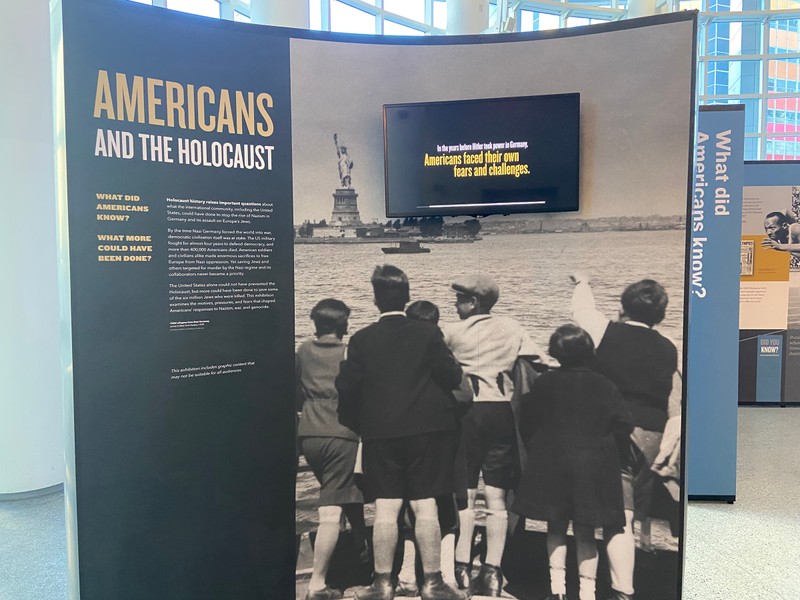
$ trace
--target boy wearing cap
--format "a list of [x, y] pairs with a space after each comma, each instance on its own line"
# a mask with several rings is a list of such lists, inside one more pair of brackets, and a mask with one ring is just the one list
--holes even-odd
[[445, 344], [440, 330], [433, 323], [408, 319], [403, 310], [409, 299], [409, 282], [404, 272], [390, 264], [375, 268], [371, 279], [375, 302], [381, 314], [378, 321], [353, 335], [336, 383], [339, 395], [339, 421], [360, 433], [363, 443], [363, 468], [367, 492], [376, 499], [373, 538], [375, 576], [372, 585], [355, 593], [356, 600], [393, 600], [395, 592], [391, 574], [398, 537], [398, 516], [404, 500], [408, 500], [415, 515], [415, 534], [425, 577], [421, 595], [424, 600], [464, 600], [463, 594], [444, 583], [440, 569], [440, 530], [435, 497], [452, 493], [455, 450], [456, 414], [451, 392], [461, 383], [462, 370]]
[[[461, 589], [471, 588], [474, 594], [496, 597], [501, 596], [503, 577], [500, 567], [506, 540], [507, 528], [506, 492], [515, 486], [519, 473], [519, 461], [515, 420], [511, 405], [513, 386], [511, 376], [516, 360], [520, 357], [543, 357], [542, 353], [519, 323], [512, 318], [492, 315], [491, 310], [499, 298], [499, 288], [491, 278], [484, 274], [474, 274], [455, 281], [451, 287], [456, 293], [455, 306], [461, 321], [443, 327], [446, 342], [472, 383], [474, 398], [473, 406], [462, 421], [462, 433], [467, 455], [468, 483], [468, 507], [460, 513], [461, 531], [456, 550], [456, 578]], [[475, 522], [474, 506], [480, 473], [484, 477], [487, 512], [486, 524], [487, 546], [486, 559], [476, 579], [471, 583], [471, 547]]]

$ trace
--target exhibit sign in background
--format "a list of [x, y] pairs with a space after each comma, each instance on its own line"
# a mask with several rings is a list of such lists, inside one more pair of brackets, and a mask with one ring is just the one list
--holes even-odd
[[745, 163], [742, 240], [739, 394], [739, 403], [790, 404], [800, 402], [800, 283], [800, 183], [800, 162], [753, 161]]
[[702, 106], [699, 110], [694, 192], [692, 202], [690, 270], [688, 369], [687, 377], [688, 447], [687, 483], [689, 498], [712, 498], [734, 500], [736, 491], [736, 450], [738, 381], [733, 378], [721, 378], [718, 374], [734, 372], [738, 367], [739, 279], [740, 268], [737, 253], [740, 245], [744, 149], [744, 105]]
[[[657, 279], [671, 299], [660, 330], [683, 348], [687, 204], [691, 181], [696, 14], [682, 13], [553, 34], [406, 40], [302, 32], [215, 21], [133, 4], [91, 0], [63, 0], [55, 5], [58, 106], [61, 237], [68, 294], [71, 353], [67, 384], [73, 408], [74, 464], [68, 482], [75, 488], [70, 548], [82, 600], [117, 598], [303, 598], [303, 574], [295, 573], [295, 530], [315, 526], [317, 495], [312, 474], [297, 474], [294, 435], [294, 348], [311, 334], [310, 307], [322, 297], [339, 297], [351, 305], [351, 332], [375, 321], [368, 275], [384, 258], [379, 244], [294, 240], [293, 225], [339, 238], [383, 224], [382, 104], [577, 92], [581, 98], [581, 209], [576, 215], [485, 219], [483, 241], [437, 246], [430, 254], [395, 257], [411, 280], [412, 298], [436, 301], [445, 321], [455, 319], [449, 279], [479, 271], [497, 278], [502, 294], [494, 313], [515, 318], [543, 348], [554, 329], [570, 319], [571, 273], [588, 269], [599, 312], [613, 319], [624, 287], [642, 278]], [[657, 485], [655, 567], [637, 566], [636, 581], [641, 596], [669, 600], [680, 597], [683, 506]], [[532, 569], [527, 549], [545, 547], [543, 533], [527, 522], [506, 555], [517, 586], [537, 590], [548, 582], [547, 558]], [[352, 227], [322, 224], [340, 199], [357, 200], [361, 212]], [[608, 68], [622, 48], [657, 45], [661, 51], [629, 57], [617, 70]], [[336, 166], [345, 145], [353, 161], [350, 188]], [[607, 594], [610, 577], [605, 567], [597, 586]]]
[[266, 29], [253, 29], [122, 3], [64, 0], [58, 77], [63, 79], [66, 147], [58, 150], [67, 174], [60, 219], [62, 240], [68, 240], [71, 310], [77, 540], [81, 600], [120, 598], [267, 598], [276, 589], [293, 587], [294, 528], [292, 523], [294, 466], [293, 378], [293, 319], [291, 135], [287, 38]]

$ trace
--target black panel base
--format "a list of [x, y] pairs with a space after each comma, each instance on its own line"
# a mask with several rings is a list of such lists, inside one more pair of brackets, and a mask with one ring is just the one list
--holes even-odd
[[691, 502], [693, 501], [702, 502], [725, 502], [732, 505], [735, 501], [736, 497], [735, 495], [689, 495], [687, 499]]

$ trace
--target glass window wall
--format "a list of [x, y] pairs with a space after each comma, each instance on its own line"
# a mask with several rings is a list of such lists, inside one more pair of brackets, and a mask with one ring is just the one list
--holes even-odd
[[[745, 159], [800, 159], [800, 0], [667, 0], [660, 6], [679, 10], [700, 9], [698, 44], [698, 104], [745, 104], [746, 124]], [[447, 21], [447, 0], [295, 0], [308, 2], [311, 29], [358, 33], [396, 35], [444, 35]], [[625, 18], [626, 0], [489, 0], [490, 31], [503, 29], [512, 15], [515, 30], [525, 32], [580, 26]], [[216, 0], [131, 0], [206, 16], [220, 18], [220, 2]], [[249, 21], [250, 0], [222, 0], [229, 5], [225, 13], [237, 21]]]
[[170, 9], [213, 18], [220, 18], [220, 3], [216, 0], [168, 0], [166, 6]]

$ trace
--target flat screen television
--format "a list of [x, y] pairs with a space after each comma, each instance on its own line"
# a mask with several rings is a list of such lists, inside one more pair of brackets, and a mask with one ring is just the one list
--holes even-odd
[[579, 159], [580, 93], [383, 105], [384, 130], [386, 217], [477, 215], [574, 211], [579, 210]]

